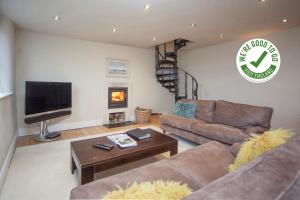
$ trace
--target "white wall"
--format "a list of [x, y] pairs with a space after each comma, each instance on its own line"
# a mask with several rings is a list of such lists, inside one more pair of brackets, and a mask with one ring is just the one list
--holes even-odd
[[172, 110], [173, 106], [173, 97], [166, 89], [161, 87], [155, 78], [155, 58], [153, 49], [142, 49], [101, 43], [72, 39], [29, 32], [19, 31], [17, 35], [17, 94], [18, 126], [21, 134], [30, 134], [37, 131], [37, 124], [33, 128], [24, 124], [24, 81], [69, 81], [73, 83], [73, 101], [72, 116], [55, 120], [55, 123], [66, 124], [71, 124], [85, 122], [100, 122], [103, 115], [103, 103], [108, 100], [104, 96], [104, 87], [106, 79], [105, 74], [105, 62], [106, 58], [129, 59], [131, 70], [131, 75], [128, 80], [132, 86], [132, 110], [137, 106], [152, 108], [155, 111], [165, 111]]
[[15, 30], [13, 24], [8, 20], [0, 16], [0, 25], [1, 29], [0, 34], [0, 65], [0, 92], [12, 92], [14, 89], [14, 81], [11, 81], [14, 79], [15, 75], [15, 68], [13, 67], [15, 62], [14, 53]]
[[8, 20], [0, 16], [0, 24], [1, 28], [0, 33], [0, 92], [12, 92], [14, 89], [14, 84], [15, 72], [13, 67], [15, 62], [14, 55], [15, 46], [14, 45], [15, 36], [14, 31], [14, 27], [12, 23]]
[[187, 50], [181, 53], [179, 59], [180, 63], [185, 69], [196, 77], [199, 82], [201, 87], [199, 92], [202, 99], [222, 99], [237, 102], [263, 106], [269, 106], [274, 108], [274, 114], [272, 120], [272, 128], [288, 128], [292, 129], [296, 132], [300, 130], [300, 66], [300, 28], [295, 28], [285, 31], [280, 32], [260, 37], [270, 40], [278, 48], [281, 55], [281, 65], [280, 70], [276, 76], [271, 80], [265, 83], [257, 84], [249, 82], [240, 75], [237, 69], [235, 62], [237, 52], [240, 47], [245, 41], [241, 41], [226, 43], [219, 45], [191, 50]]
[[15, 36], [14, 25], [8, 20], [0, 17], [0, 78], [4, 91], [0, 92], [0, 193], [4, 183], [11, 159], [13, 155], [15, 149], [16, 133], [16, 113], [15, 96], [12, 94], [7, 96], [2, 92], [9, 93], [14, 92], [14, 84], [15, 78], [14, 74], [15, 70], [14, 61], [14, 46]]

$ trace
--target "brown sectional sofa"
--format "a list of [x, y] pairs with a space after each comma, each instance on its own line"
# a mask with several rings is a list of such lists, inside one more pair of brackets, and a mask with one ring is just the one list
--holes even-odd
[[167, 131], [173, 134], [192, 141], [196, 143], [203, 144], [212, 140], [215, 140], [230, 145], [241, 142], [248, 137], [250, 133], [262, 133], [265, 131], [270, 129], [270, 123], [273, 111], [273, 109], [268, 107], [263, 107], [234, 103], [221, 100], [217, 101], [209, 100], [182, 100], [192, 102], [193, 101], [197, 104], [197, 108], [195, 116], [195, 119], [189, 119], [174, 115], [175, 114], [167, 114], [160, 117], [161, 128], [166, 132]]
[[161, 161], [106, 178], [81, 186], [74, 188], [71, 192], [71, 200], [80, 199], [100, 199], [108, 192], [117, 189], [117, 185], [125, 187], [128, 183], [146, 181], [161, 180], [169, 180], [180, 181], [187, 184], [194, 192], [183, 200], [277, 200], [298, 200], [300, 195], [300, 134], [297, 134], [285, 144], [278, 147], [259, 157], [231, 173], [227, 173], [227, 168], [229, 164], [233, 162], [234, 157], [230, 152], [228, 146], [215, 141], [207, 143], [181, 153], [169, 159]]

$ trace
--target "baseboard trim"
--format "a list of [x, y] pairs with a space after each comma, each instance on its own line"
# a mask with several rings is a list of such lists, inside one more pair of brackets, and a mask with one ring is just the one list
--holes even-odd
[[[76, 129], [83, 128], [91, 127], [101, 125], [103, 125], [103, 120], [101, 119], [95, 119], [97, 120], [84, 121], [74, 122], [64, 123], [52, 124], [48, 125], [48, 128], [50, 132], [55, 131], [60, 131]], [[38, 126], [27, 128], [19, 128], [18, 130], [19, 136], [23, 136], [37, 134], [39, 133], [39, 126], [37, 125]]]
[[0, 195], [1, 193], [3, 188], [7, 175], [12, 159], [15, 151], [16, 146], [17, 134], [18, 133], [16, 133], [13, 138], [8, 151], [3, 164], [2, 168], [0, 170]]

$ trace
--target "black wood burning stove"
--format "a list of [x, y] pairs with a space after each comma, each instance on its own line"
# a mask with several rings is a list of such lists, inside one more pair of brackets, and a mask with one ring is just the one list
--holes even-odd
[[128, 104], [128, 88], [126, 87], [109, 87], [108, 90], [108, 107], [109, 109], [120, 108], [127, 108]]

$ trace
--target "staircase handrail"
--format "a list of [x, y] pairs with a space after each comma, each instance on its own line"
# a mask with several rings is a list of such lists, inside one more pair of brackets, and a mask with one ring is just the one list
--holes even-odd
[[192, 82], [193, 80], [196, 84], [196, 87], [194, 91], [192, 92], [196, 92], [197, 95], [198, 90], [198, 86], [199, 88], [198, 83], [195, 77], [185, 70], [180, 67], [177, 67], [177, 68], [185, 73], [192, 78]]

